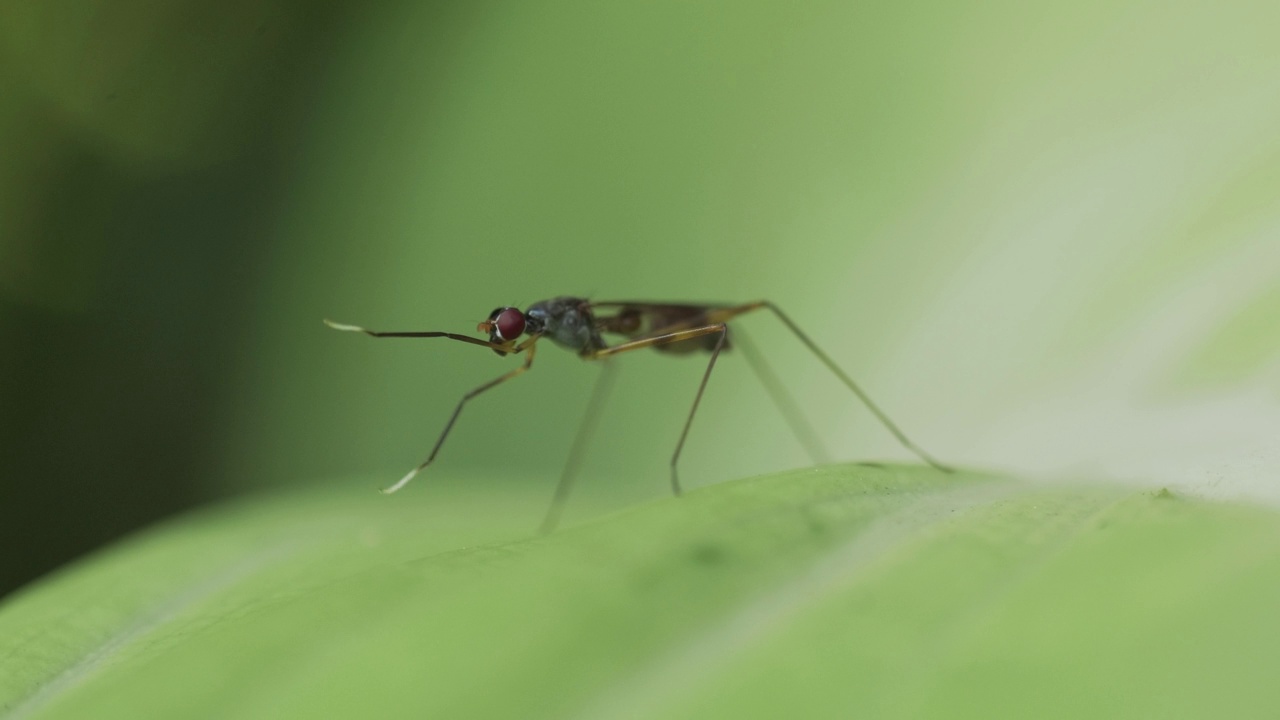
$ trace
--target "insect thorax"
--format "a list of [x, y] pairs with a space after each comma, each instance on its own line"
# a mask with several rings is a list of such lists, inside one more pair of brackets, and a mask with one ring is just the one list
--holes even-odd
[[543, 335], [561, 347], [580, 353], [600, 348], [604, 345], [595, 326], [594, 318], [585, 299], [569, 297], [561, 297], [533, 304], [526, 312], [526, 317], [536, 326], [540, 326]]

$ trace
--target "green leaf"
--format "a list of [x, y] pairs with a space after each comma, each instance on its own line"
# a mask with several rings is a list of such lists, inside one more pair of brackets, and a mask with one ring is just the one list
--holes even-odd
[[11, 598], [0, 609], [0, 718], [565, 717], [1262, 717], [1280, 712], [1280, 687], [1273, 678], [1280, 656], [1280, 519], [1270, 511], [1116, 487], [1052, 487], [975, 474], [945, 475], [917, 467], [835, 466], [727, 483], [652, 503], [543, 537], [527, 535], [542, 508], [521, 492], [450, 494], [437, 486], [384, 499], [357, 485], [256, 499], [193, 514], [121, 543]]

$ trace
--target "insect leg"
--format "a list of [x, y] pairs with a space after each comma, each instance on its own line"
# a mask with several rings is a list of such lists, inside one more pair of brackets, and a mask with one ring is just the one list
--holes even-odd
[[[954, 472], [954, 469], [941, 463], [908, 438], [905, 434], [837, 364], [807, 335], [786, 315], [770, 301], [760, 301], [739, 307], [752, 310], [762, 307], [768, 308], [828, 369], [850, 389], [903, 446], [934, 468], [944, 472]], [[731, 308], [725, 312], [733, 312], [739, 308]]]
[[429, 455], [425, 460], [394, 484], [382, 490], [383, 493], [389, 494], [397, 491], [414, 478], [414, 476], [433, 462], [466, 403], [476, 396], [504, 382], [522, 374], [529, 369], [534, 359], [536, 346], [532, 343], [539, 337], [535, 336], [520, 345], [522, 349], [527, 348], [525, 359], [522, 365], [466, 393], [455, 408]]
[[715, 333], [720, 335], [714, 348], [678, 442], [670, 462], [672, 491], [677, 496], [682, 493], [677, 470], [678, 460], [710, 375], [727, 337], [727, 325], [722, 321], [710, 325], [682, 330], [621, 343], [595, 351], [590, 357], [595, 359], [653, 346], [683, 341]]
[[587, 408], [570, 451], [568, 460], [563, 470], [550, 505], [539, 530], [540, 534], [548, 534], [557, 526], [577, 474], [582, 454], [597, 423], [600, 412], [612, 386], [614, 373], [614, 363], [608, 360], [604, 360], [588, 403]]
[[695, 414], [716, 361], [724, 346], [727, 335], [727, 325], [720, 323], [716, 326], [711, 326], [721, 333], [713, 350], [685, 424], [670, 463], [671, 481], [673, 493], [678, 496], [681, 492], [677, 471], [678, 460]]
[[740, 350], [770, 396], [781, 415], [785, 418], [793, 434], [815, 464], [824, 464], [830, 462], [830, 456], [814, 429], [807, 421], [803, 413], [759, 352], [740, 327], [735, 327], [734, 336], [734, 344]]
[[760, 309], [768, 309], [847, 387], [854, 393], [882, 424], [899, 442], [903, 446], [929, 465], [943, 472], [954, 472], [954, 469], [938, 461], [918, 445], [909, 439], [906, 435], [868, 395], [806, 334], [779, 308], [772, 301], [762, 300], [744, 304], [710, 309], [704, 316], [706, 321], [711, 323], [726, 322], [735, 317]]

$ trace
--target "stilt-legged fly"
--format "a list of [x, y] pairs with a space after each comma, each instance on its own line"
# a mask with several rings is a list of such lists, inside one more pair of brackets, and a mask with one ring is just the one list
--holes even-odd
[[[532, 304], [524, 313], [514, 307], [498, 307], [476, 329], [488, 335], [488, 340], [449, 332], [382, 332], [324, 320], [333, 329], [365, 333], [373, 337], [446, 338], [492, 349], [500, 356], [525, 353], [522, 365], [466, 393], [456, 406], [427, 458], [384, 492], [391, 493], [399, 490], [435, 459], [466, 403], [476, 396], [527, 371], [533, 363], [537, 341], [544, 338], [589, 360], [603, 361], [604, 368], [594, 390], [585, 417], [541, 528], [544, 533], [555, 527], [575, 477], [578, 461], [611, 381], [610, 359], [619, 354], [650, 347], [666, 353], [710, 352], [710, 357], [670, 461], [670, 480], [674, 495], [682, 492], [676, 467], [694, 417], [719, 354], [730, 347], [728, 321], [760, 308], [769, 310], [867, 407], [899, 442], [925, 462], [941, 471], [951, 471], [910, 440], [845, 372], [772, 302], [760, 301], [741, 304], [696, 304], [623, 301], [597, 302], [575, 297], [560, 297]], [[808, 441], [794, 404], [788, 403], [776, 379], [753, 350], [736, 331], [734, 339], [813, 456], [823, 454]], [[610, 345], [602, 337], [610, 334], [624, 336], [623, 341]]]

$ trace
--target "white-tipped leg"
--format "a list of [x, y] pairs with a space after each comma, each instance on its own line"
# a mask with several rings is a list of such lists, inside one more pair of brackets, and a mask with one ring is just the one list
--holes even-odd
[[336, 330], [355, 332], [368, 333], [369, 331], [364, 328], [358, 326], [338, 323], [332, 321], [326, 318], [322, 321], [329, 327]]
[[421, 471], [422, 465], [412, 470], [394, 484], [381, 490], [382, 494], [391, 494], [399, 490], [416, 476]]
[[[397, 491], [413, 479], [416, 475], [433, 462], [466, 403], [477, 395], [528, 370], [532, 364], [535, 354], [534, 342], [539, 336], [535, 335], [514, 350], [518, 352], [522, 350], [527, 352], [524, 363], [519, 367], [465, 394], [454, 410], [427, 458], [393, 485], [381, 490], [385, 494], [390, 494]], [[469, 338], [469, 340], [485, 345], [490, 344]]]

